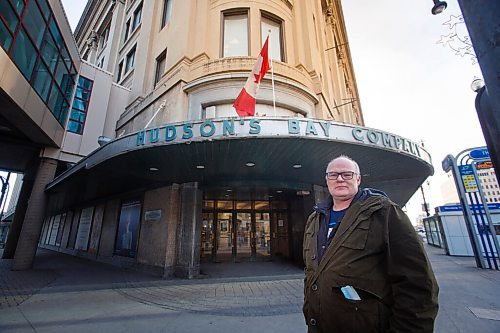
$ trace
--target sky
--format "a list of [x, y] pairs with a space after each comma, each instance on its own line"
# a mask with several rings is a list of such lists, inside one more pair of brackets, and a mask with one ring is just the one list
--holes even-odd
[[[475, 94], [469, 86], [475, 77], [482, 77], [479, 66], [473, 63], [470, 56], [462, 56], [451, 49], [450, 45], [456, 49], [466, 45], [457, 41], [443, 45], [441, 36], [447, 36], [454, 32], [463, 40], [467, 35], [465, 24], [457, 24], [452, 31], [447, 21], [461, 15], [460, 9], [456, 0], [449, 0], [447, 9], [439, 15], [431, 15], [431, 9], [433, 4], [432, 0], [342, 0], [351, 53], [364, 117], [365, 125], [398, 134], [417, 142], [422, 141], [432, 157], [435, 174], [423, 186], [427, 200], [432, 208], [443, 203], [441, 196], [441, 186], [446, 177], [441, 167], [441, 161], [449, 154], [456, 155], [467, 148], [484, 146], [485, 143], [474, 106]], [[412, 221], [421, 213], [422, 195], [419, 190], [405, 207]]]
[[[455, 31], [446, 22], [460, 16], [460, 9], [456, 0], [447, 1], [448, 7], [442, 14], [434, 16], [431, 12], [433, 2], [429, 0], [342, 0], [344, 16], [365, 125], [397, 134], [417, 142], [423, 142], [432, 157], [435, 173], [423, 186], [427, 201], [431, 207], [442, 204], [440, 188], [446, 177], [441, 168], [441, 162], [447, 154], [457, 155], [461, 151], [471, 147], [485, 146], [484, 140], [474, 106], [475, 94], [469, 86], [475, 77], [481, 77], [479, 66], [473, 63], [470, 57], [458, 55], [451, 48], [466, 46], [456, 42], [444, 45], [437, 42]], [[70, 25], [75, 28], [88, 0], [62, 0]], [[405, 207], [413, 223], [421, 211], [422, 197], [419, 190]], [[464, 23], [455, 25], [457, 35], [463, 39], [467, 34]]]

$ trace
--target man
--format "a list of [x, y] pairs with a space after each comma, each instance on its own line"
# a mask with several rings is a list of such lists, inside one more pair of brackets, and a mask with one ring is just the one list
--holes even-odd
[[374, 332], [433, 332], [434, 321], [438, 310], [438, 286], [422, 244], [408, 218], [383, 192], [372, 189], [357, 189], [361, 182], [359, 165], [347, 156], [340, 156], [329, 163], [326, 170], [326, 180], [330, 195], [327, 200], [315, 206], [306, 224], [303, 247], [305, 264], [304, 299], [303, 310], [309, 332], [363, 333]]

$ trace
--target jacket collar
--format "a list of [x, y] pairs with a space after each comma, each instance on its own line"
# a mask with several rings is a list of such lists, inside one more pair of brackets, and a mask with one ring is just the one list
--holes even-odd
[[[370, 197], [375, 196], [380, 196], [387, 197], [387, 195], [382, 191], [376, 189], [370, 188], [360, 188], [354, 197], [352, 201], [349, 206], [349, 208], [359, 201], [363, 201]], [[316, 212], [327, 215], [333, 206], [333, 199], [330, 194], [326, 199], [318, 204], [316, 204], [313, 208]]]

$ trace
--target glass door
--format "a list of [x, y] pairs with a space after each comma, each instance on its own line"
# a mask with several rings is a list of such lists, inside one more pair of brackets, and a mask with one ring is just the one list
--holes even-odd
[[210, 212], [206, 212], [202, 214], [202, 219], [201, 242], [201, 250], [200, 255], [202, 259], [215, 260], [215, 249], [214, 245], [215, 241], [214, 215], [214, 213]]
[[270, 214], [267, 212], [255, 212], [256, 228], [256, 251], [257, 257], [269, 257], [271, 253], [271, 241], [270, 218]]
[[234, 230], [235, 230], [235, 236], [237, 248], [236, 249], [236, 255], [238, 259], [249, 259], [252, 254], [252, 225], [252, 214], [249, 212], [237, 212]]
[[219, 261], [230, 261], [235, 253], [235, 248], [233, 248], [234, 241], [233, 230], [233, 213], [229, 212], [218, 212], [217, 215], [216, 242], [215, 241], [216, 253], [216, 259]]

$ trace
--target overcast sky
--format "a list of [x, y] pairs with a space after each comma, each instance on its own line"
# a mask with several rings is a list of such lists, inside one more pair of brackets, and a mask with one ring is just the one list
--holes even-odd
[[[449, 29], [449, 24], [445, 24], [452, 15], [459, 16], [460, 10], [456, 0], [449, 0], [447, 9], [442, 14], [434, 16], [431, 12], [433, 2], [429, 0], [342, 0], [351, 53], [366, 126], [394, 133], [418, 142], [423, 141], [433, 160], [436, 175], [429, 178], [430, 186], [424, 186], [431, 207], [441, 203], [440, 187], [445, 177], [440, 165], [447, 153], [455, 155], [468, 147], [484, 146], [484, 141], [474, 106], [475, 93], [469, 88], [474, 77], [482, 77], [478, 65], [473, 65], [469, 56], [456, 55], [451, 48], [437, 43], [441, 38], [455, 31]], [[70, 23], [74, 30], [87, 0], [62, 0]], [[419, 191], [406, 207], [412, 221], [420, 212], [422, 199]], [[467, 35], [464, 24], [457, 24], [456, 32], [461, 38]], [[455, 43], [454, 47], [466, 46]]]

